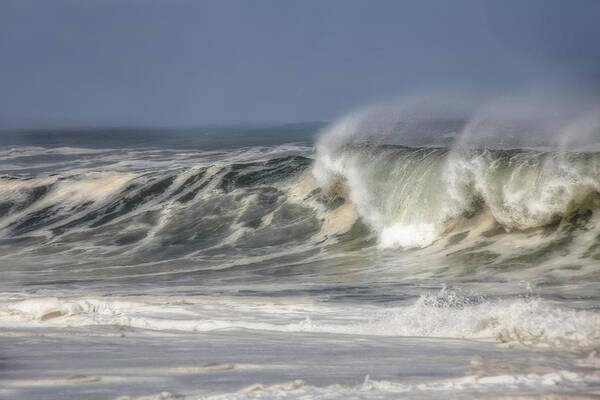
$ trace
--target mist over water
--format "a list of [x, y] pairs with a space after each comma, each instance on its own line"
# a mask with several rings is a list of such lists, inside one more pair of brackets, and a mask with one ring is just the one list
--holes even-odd
[[[171, 392], [154, 398], [391, 398], [507, 398], [539, 395], [590, 396], [599, 391], [598, 350], [600, 343], [600, 123], [597, 102], [589, 97], [534, 91], [498, 98], [441, 93], [414, 96], [353, 112], [326, 126], [272, 127], [256, 142], [244, 142], [244, 128], [173, 136], [156, 130], [149, 146], [139, 146], [125, 134], [111, 134], [113, 147], [89, 134], [72, 141], [73, 132], [55, 132], [52, 137], [30, 135], [26, 144], [10, 137], [0, 152], [0, 323], [2, 337], [31, 358], [8, 358], [31, 376], [6, 371], [0, 395], [10, 398], [101, 398]], [[98, 369], [91, 361], [55, 351], [59, 347], [85, 350], [88, 344], [97, 350]], [[60, 359], [55, 369], [44, 369], [44, 360]], [[31, 346], [23, 344], [32, 334], [40, 339]], [[118, 349], [121, 358], [114, 360], [110, 349]], [[148, 357], [140, 366], [138, 354]]]
[[317, 143], [314, 175], [322, 187], [348, 186], [346, 192], [362, 217], [380, 236], [380, 242], [384, 247], [403, 244], [409, 247], [423, 247], [429, 245], [462, 219], [489, 212], [495, 220], [507, 230], [524, 230], [544, 227], [588, 207], [594, 208], [598, 191], [598, 160], [595, 150], [600, 142], [600, 122], [597, 111], [597, 102], [565, 96], [566, 103], [538, 94], [520, 98], [513, 96], [500, 99], [479, 100], [478, 106], [458, 95], [443, 94], [436, 96], [415, 96], [396, 103], [368, 109], [347, 116], [325, 130]]

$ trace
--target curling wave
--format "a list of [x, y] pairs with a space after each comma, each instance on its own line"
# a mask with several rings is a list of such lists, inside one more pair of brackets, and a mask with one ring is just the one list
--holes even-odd
[[322, 186], [334, 191], [342, 185], [348, 198], [355, 206], [363, 220], [378, 234], [380, 246], [426, 247], [457, 226], [468, 224], [466, 221], [486, 212], [507, 231], [524, 231], [557, 225], [579, 216], [589, 218], [600, 203], [600, 153], [586, 153], [542, 152], [530, 150], [486, 150], [454, 151], [444, 148], [412, 148], [397, 146], [377, 146], [365, 144], [343, 146], [333, 152], [323, 152], [317, 156], [314, 172], [315, 176]]

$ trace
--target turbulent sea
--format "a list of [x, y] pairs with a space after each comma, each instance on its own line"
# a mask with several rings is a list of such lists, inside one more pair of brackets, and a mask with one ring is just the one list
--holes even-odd
[[575, 151], [543, 148], [454, 147], [451, 139], [427, 145], [400, 145], [367, 140], [337, 140], [339, 129], [308, 124], [282, 127], [224, 128], [185, 132], [116, 130], [25, 133], [1, 136], [0, 163], [0, 398], [11, 399], [463, 399], [600, 398], [600, 153], [590, 148]]

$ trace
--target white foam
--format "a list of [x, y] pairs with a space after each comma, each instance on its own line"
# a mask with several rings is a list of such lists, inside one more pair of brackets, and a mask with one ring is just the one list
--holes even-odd
[[506, 393], [531, 390], [540, 390], [545, 392], [554, 390], [565, 391], [565, 387], [573, 386], [584, 382], [588, 385], [598, 385], [600, 381], [600, 373], [596, 372], [584, 373], [578, 373], [566, 370], [558, 371], [544, 374], [511, 374], [484, 376], [468, 375], [463, 377], [419, 383], [405, 383], [398, 381], [373, 380], [367, 375], [362, 385], [331, 385], [324, 387], [318, 387], [307, 385], [302, 380], [297, 380], [271, 385], [254, 384], [237, 392], [207, 396], [196, 398], [200, 400], [236, 400], [265, 398], [272, 399], [282, 398], [291, 399], [336, 399], [340, 398], [367, 399], [396, 399], [399, 395], [403, 398], [426, 398], [452, 395], [453, 399], [463, 394], [470, 398], [469, 393], [479, 393], [484, 392], [490, 394], [495, 392]]
[[232, 328], [292, 332], [315, 332], [360, 335], [433, 337], [491, 340], [510, 345], [551, 346], [579, 349], [585, 349], [600, 345], [600, 314], [592, 311], [568, 309], [536, 297], [491, 300], [463, 295], [457, 291], [444, 290], [436, 294], [423, 295], [414, 302], [402, 306], [386, 307], [371, 305], [318, 303], [295, 299], [285, 302], [254, 298], [195, 298], [145, 297], [108, 299], [96, 298], [33, 298], [17, 301], [4, 301], [0, 307], [0, 327], [67, 327], [109, 325], [156, 330], [198, 332]]
[[401, 246], [402, 247], [409, 247], [413, 248], [417, 247], [422, 248], [427, 246], [434, 242], [438, 237], [438, 232], [435, 226], [431, 223], [427, 223], [412, 225], [405, 225], [397, 223], [382, 228], [380, 235], [380, 240], [379, 245], [384, 248]]

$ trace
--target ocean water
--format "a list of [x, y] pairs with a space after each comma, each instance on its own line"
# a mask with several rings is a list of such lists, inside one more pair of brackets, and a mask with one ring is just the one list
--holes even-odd
[[13, 399], [514, 399], [600, 398], [600, 153], [592, 148], [577, 149], [492, 146], [457, 147], [453, 133], [465, 124], [446, 120], [428, 124], [417, 138], [434, 135], [436, 142], [400, 144], [339, 134], [357, 121], [349, 119], [331, 127], [315, 124], [175, 130], [116, 130], [21, 132], [0, 137], [0, 398]]

